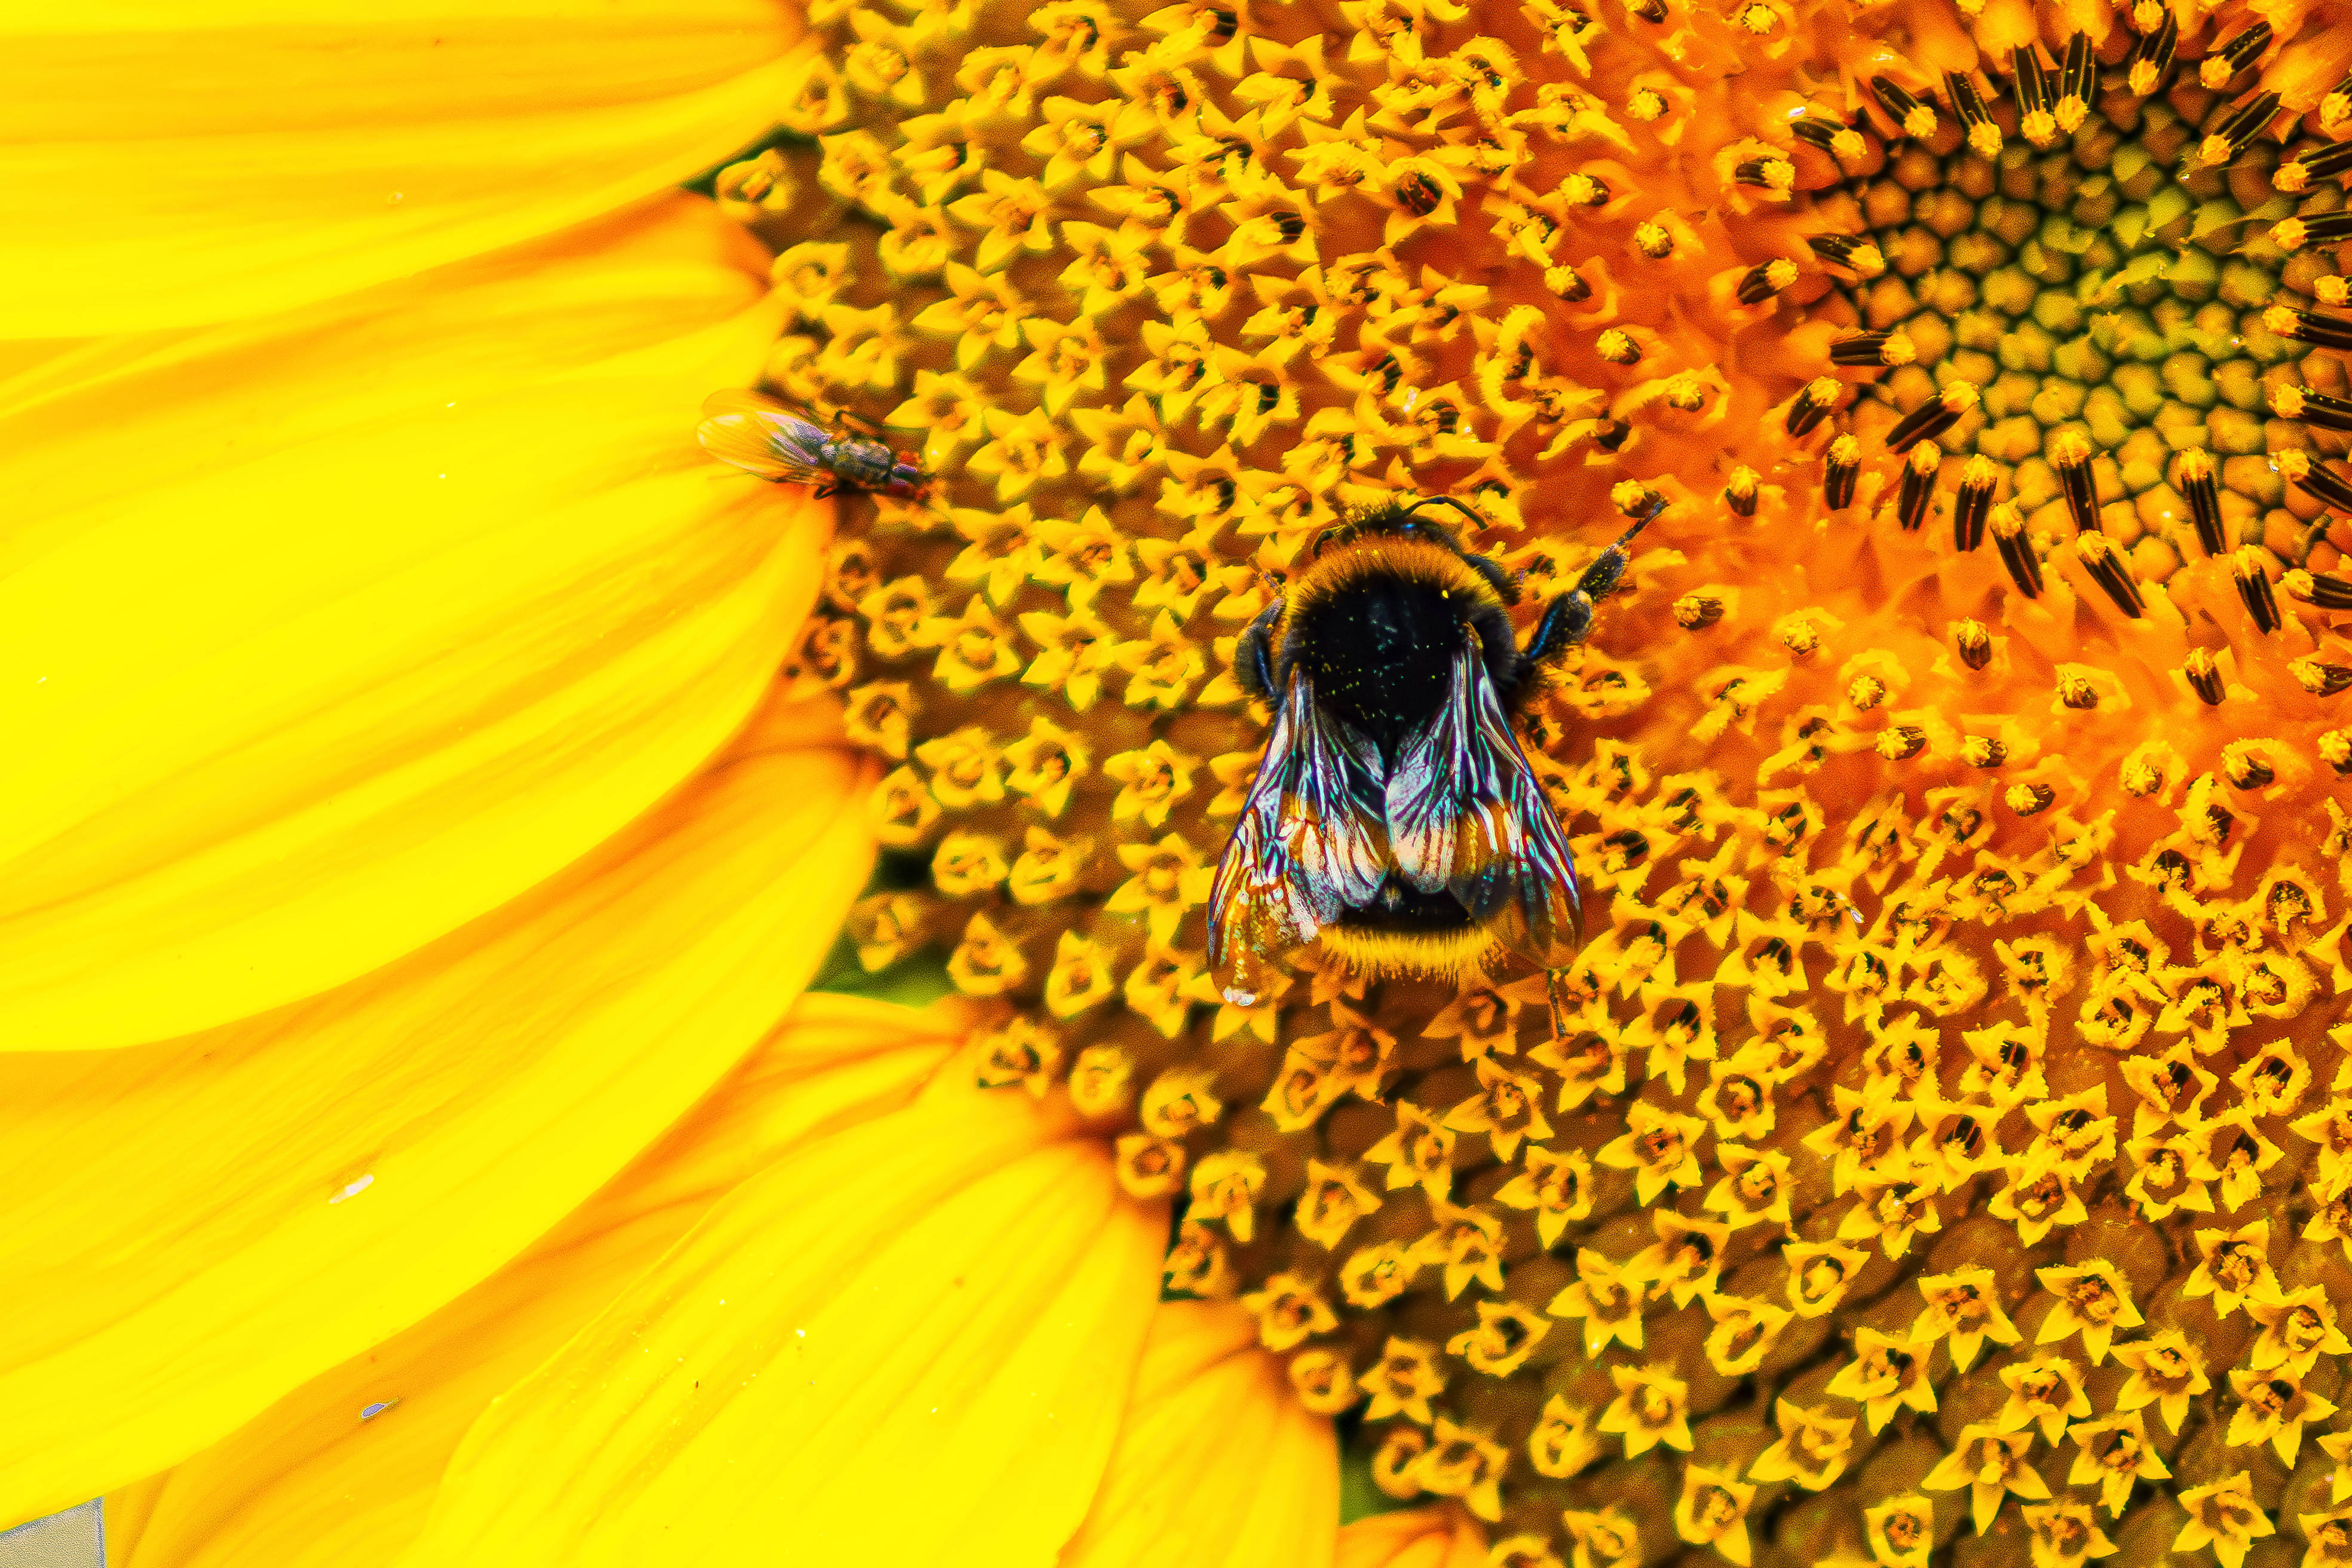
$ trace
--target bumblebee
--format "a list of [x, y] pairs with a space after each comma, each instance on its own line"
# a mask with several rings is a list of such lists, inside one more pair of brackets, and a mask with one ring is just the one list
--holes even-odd
[[1631, 542], [1660, 510], [1654, 506], [1547, 606], [1523, 648], [1507, 613], [1518, 586], [1495, 562], [1472, 552], [1423, 510], [1443, 504], [1481, 521], [1457, 500], [1433, 496], [1360, 510], [1318, 538], [1310, 563], [1238, 639], [1236, 679], [1275, 714], [1263, 759], [1213, 881], [1208, 912], [1210, 961], [1226, 1001], [1247, 1006], [1264, 991], [1266, 965], [1316, 940], [1353, 968], [1459, 976], [1484, 968], [1507, 949], [1548, 970], [1565, 963], [1578, 942], [1581, 900], [1564, 831], [1516, 735], [1512, 716], [1541, 686], [1542, 667], [1589, 636], [1597, 603], [1622, 580]]

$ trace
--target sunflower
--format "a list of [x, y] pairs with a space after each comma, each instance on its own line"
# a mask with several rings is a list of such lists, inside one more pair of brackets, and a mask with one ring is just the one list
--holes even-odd
[[[778, 1549], [830, 1559], [1570, 1563], [2001, 1555], [2053, 1568], [2116, 1554], [2341, 1555], [2352, 1436], [2337, 1405], [2352, 1264], [2352, 1076], [2343, 1070], [2352, 668], [2344, 189], [2352, 21], [2324, 6], [1812, 4], [997, 5], [707, 16], [596, 76], [696, 100], [640, 138], [628, 195], [682, 173], [729, 102], [786, 133], [717, 174], [716, 204], [773, 254], [762, 298], [707, 206], [673, 202], [536, 240], [625, 194], [527, 113], [491, 197], [282, 234], [236, 227], [134, 310], [103, 314], [104, 240], [55, 273], [41, 332], [142, 333], [24, 349], [13, 414], [37, 455], [15, 626], [68, 679], [18, 683], [50, 760], [25, 773], [7, 1144], [27, 1289], [0, 1389], [10, 1520], [101, 1492], [130, 1561], [638, 1562]], [[1527, 735], [1587, 878], [1583, 951], [1558, 973], [1368, 973], [1310, 950], [1247, 1006], [1205, 972], [1201, 905], [1265, 734], [1232, 668], [1234, 639], [1349, 507], [1446, 493], [1534, 610], [1637, 517], [1656, 519]], [[905, 431], [932, 491], [824, 507], [694, 467], [688, 373]], [[927, 1012], [800, 993], [843, 913], [856, 964], [889, 979], [934, 952], [958, 997]], [[1336, 1532], [1335, 1425], [1391, 1512]], [[527, 16], [485, 26], [480, 50], [541, 45]], [[424, 75], [433, 29], [384, 46]]]

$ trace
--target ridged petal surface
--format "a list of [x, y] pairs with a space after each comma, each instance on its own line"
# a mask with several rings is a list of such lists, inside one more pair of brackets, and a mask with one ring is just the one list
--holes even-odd
[[117, 1052], [0, 1056], [0, 1189], [11, 1197], [0, 1253], [0, 1525], [35, 1517], [166, 1468], [229, 1434], [290, 1391], [425, 1317], [510, 1261], [662, 1136], [773, 1028], [827, 948], [872, 859], [862, 805], [872, 771], [839, 745], [834, 710], [802, 707], [766, 713], [719, 765], [562, 876], [398, 963], [320, 997], [179, 1041]]
[[142, 331], [272, 313], [543, 236], [661, 192], [761, 135], [773, 116], [785, 55], [801, 30], [793, 8], [764, 0], [242, 0], [196, 6], [146, 0], [11, 1], [0, 7], [0, 338], [51, 338]]
[[0, 1046], [21, 1050], [123, 1047], [211, 1027], [341, 984], [446, 933], [554, 873], [672, 790], [722, 743], [757, 703], [815, 591], [831, 510], [803, 489], [722, 477], [692, 439], [696, 408], [709, 386], [751, 379], [774, 328], [755, 252], [701, 200], [682, 198], [583, 237], [260, 323], [96, 344], [41, 363], [0, 392], [0, 448], [11, 452], [9, 520], [0, 534], [0, 724], [11, 758], [0, 775]]

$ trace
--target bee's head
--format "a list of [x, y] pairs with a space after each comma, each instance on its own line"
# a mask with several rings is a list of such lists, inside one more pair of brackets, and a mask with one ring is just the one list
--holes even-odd
[[1433, 539], [1459, 554], [1462, 547], [1453, 531], [1432, 518], [1423, 515], [1423, 509], [1444, 505], [1458, 510], [1474, 525], [1483, 526], [1486, 520], [1459, 500], [1447, 496], [1414, 498], [1392, 498], [1384, 501], [1348, 508], [1339, 523], [1319, 532], [1313, 544], [1312, 555], [1318, 558], [1328, 545], [1377, 535]]

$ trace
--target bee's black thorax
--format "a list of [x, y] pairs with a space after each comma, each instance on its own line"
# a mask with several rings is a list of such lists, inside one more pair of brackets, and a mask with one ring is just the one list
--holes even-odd
[[[1369, 574], [1332, 588], [1296, 622], [1283, 653], [1312, 678], [1318, 702], [1379, 745], [1384, 761], [1392, 766], [1407, 739], [1436, 711], [1447, 694], [1452, 658], [1475, 626], [1488, 647], [1511, 647], [1510, 628], [1500, 609], [1478, 605], [1457, 585], [1441, 585], [1402, 574]], [[1501, 627], [1480, 626], [1481, 611], [1486, 611]]]
[[1311, 678], [1318, 703], [1378, 745], [1384, 762], [1393, 767], [1406, 740], [1435, 712], [1448, 691], [1450, 662], [1465, 637], [1475, 636], [1499, 694], [1508, 700], [1518, 676], [1515, 635], [1501, 601], [1487, 583], [1445, 549], [1423, 540], [1378, 536], [1352, 541], [1324, 556], [1294, 589], [1278, 662], [1281, 679], [1295, 667]]

